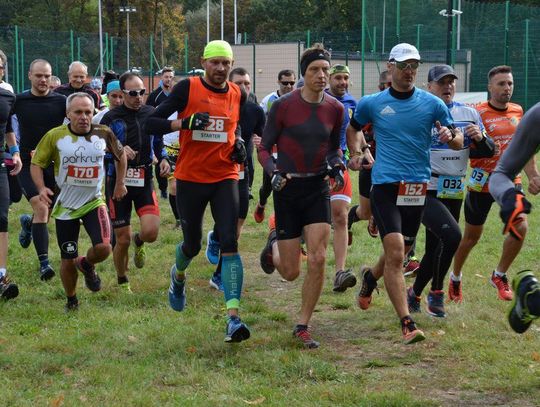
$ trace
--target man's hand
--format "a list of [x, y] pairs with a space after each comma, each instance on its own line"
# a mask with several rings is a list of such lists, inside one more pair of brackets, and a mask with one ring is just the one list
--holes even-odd
[[240, 164], [244, 163], [247, 157], [247, 153], [244, 142], [241, 138], [237, 138], [233, 147], [233, 151], [231, 155], [231, 160], [236, 163]]
[[21, 170], [22, 168], [22, 162], [20, 158], [20, 154], [18, 153], [12, 155], [12, 160], [14, 167], [14, 169], [10, 171], [10, 175], [13, 176], [17, 175]]
[[115, 185], [113, 192], [113, 200], [117, 200], [118, 201], [122, 199], [127, 193], [127, 189], [124, 183], [122, 182], [123, 183], [116, 182]]
[[284, 176], [277, 171], [274, 171], [274, 172], [271, 178], [271, 185], [273, 190], [277, 192], [281, 191], [283, 189], [287, 182], [288, 176], [286, 175]]
[[161, 177], [164, 177], [169, 175], [170, 173], [170, 165], [167, 159], [166, 158], [162, 158], [159, 164], [160, 174]]
[[261, 143], [262, 137], [261, 137], [254, 133], [252, 136], [252, 140], [253, 144], [258, 151], [258, 149]]
[[124, 151], [128, 160], [134, 160], [136, 157], [138, 153], [138, 152], [133, 150], [130, 146], [126, 145], [124, 146], [123, 147]]
[[469, 125], [465, 127], [465, 133], [472, 139], [477, 142], [481, 142], [483, 138], [483, 134], [478, 125], [474, 124], [469, 124]]
[[331, 183], [332, 191], [337, 191], [343, 188], [345, 182], [344, 178], [343, 171], [340, 165], [335, 165], [328, 173], [329, 178], [334, 182]]
[[196, 113], [186, 118], [182, 119], [182, 123], [181, 128], [184, 130], [201, 130], [205, 129], [209, 122], [209, 113], [204, 112], [202, 113]]
[[511, 188], [504, 193], [501, 206], [500, 216], [504, 224], [503, 234], [510, 233], [515, 238], [520, 241], [524, 238], [515, 227], [524, 220], [521, 214], [526, 214], [530, 213], [532, 205], [526, 199], [523, 193], [520, 192], [513, 188]]
[[528, 192], [534, 195], [537, 195], [539, 192], [540, 194], [540, 176], [536, 176], [528, 180], [529, 181]]
[[439, 135], [439, 139], [438, 139], [441, 144], [445, 144], [452, 140], [453, 140], [454, 137], [452, 133], [448, 127], [444, 126], [442, 126], [440, 122], [436, 120], [435, 125]]
[[48, 188], [47, 187], [43, 187], [39, 192], [39, 200], [45, 203], [49, 206], [52, 204], [52, 200], [53, 199], [49, 198], [54, 196], [54, 192]]

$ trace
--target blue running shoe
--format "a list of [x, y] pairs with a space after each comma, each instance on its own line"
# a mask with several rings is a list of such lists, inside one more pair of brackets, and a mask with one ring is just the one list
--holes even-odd
[[179, 312], [183, 310], [186, 304], [185, 281], [181, 282], [176, 280], [176, 265], [171, 266], [171, 281], [168, 293], [169, 298], [169, 302], [172, 309]]
[[19, 218], [21, 226], [21, 230], [19, 234], [19, 244], [24, 248], [28, 248], [32, 241], [32, 217], [27, 214], [23, 214]]
[[221, 275], [219, 274], [214, 273], [209, 281], [210, 288], [211, 287], [222, 292], [224, 291], [222, 279], [221, 281]]
[[237, 343], [250, 338], [250, 332], [247, 326], [241, 320], [238, 316], [229, 316], [227, 322], [226, 335], [224, 341], [228, 343]]
[[39, 270], [40, 276], [41, 281], [47, 281], [51, 279], [55, 276], [55, 273], [52, 267], [47, 263], [48, 264], [41, 265]]
[[216, 265], [217, 265], [219, 261], [220, 249], [220, 243], [217, 241], [213, 240], [213, 231], [209, 231], [207, 235], [207, 240], [206, 255], [207, 259], [211, 264]]

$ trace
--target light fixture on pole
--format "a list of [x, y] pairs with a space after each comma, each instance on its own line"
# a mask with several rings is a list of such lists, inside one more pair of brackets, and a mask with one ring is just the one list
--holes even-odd
[[102, 19], [102, 15], [101, 0], [98, 0], [98, 8], [99, 30], [99, 43], [100, 61], [99, 70], [101, 78], [103, 75], [103, 38]]
[[439, 12], [439, 16], [440, 15], [448, 18], [447, 39], [447, 47], [446, 64], [451, 66], [452, 62], [452, 34], [453, 36], [452, 21], [453, 17], [457, 16], [462, 14], [462, 11], [458, 10], [452, 9], [452, 0], [448, 0], [448, 5], [447, 9], [444, 9]]
[[127, 69], [129, 72], [130, 68], [130, 13], [137, 12], [136, 7], [127, 5], [128, 6], [120, 6], [119, 8], [120, 12], [125, 13], [126, 13], [127, 17]]

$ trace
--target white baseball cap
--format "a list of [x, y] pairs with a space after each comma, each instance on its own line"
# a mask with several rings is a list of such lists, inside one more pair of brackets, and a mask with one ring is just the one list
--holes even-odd
[[421, 60], [420, 55], [416, 47], [410, 44], [406, 43], [400, 43], [395, 46], [391, 49], [389, 57], [389, 61], [396, 60], [394, 61], [401, 62], [412, 59], [420, 61]]

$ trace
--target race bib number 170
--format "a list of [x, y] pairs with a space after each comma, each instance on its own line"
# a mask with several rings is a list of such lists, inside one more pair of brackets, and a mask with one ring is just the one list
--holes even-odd
[[67, 171], [67, 176], [66, 181], [68, 185], [78, 186], [95, 187], [98, 185], [100, 167], [98, 166], [87, 167], [81, 166], [69, 165]]

